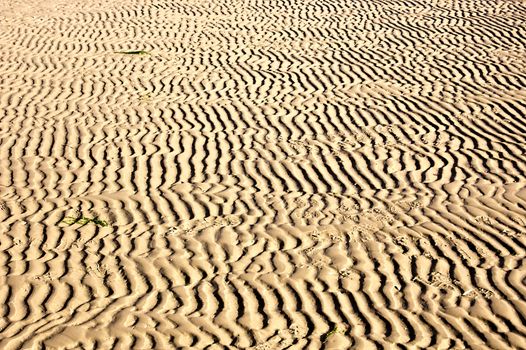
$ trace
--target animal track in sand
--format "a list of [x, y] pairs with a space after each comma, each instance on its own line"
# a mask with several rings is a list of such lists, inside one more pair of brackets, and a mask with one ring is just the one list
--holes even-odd
[[236, 215], [228, 215], [221, 217], [210, 217], [202, 219], [193, 220], [188, 222], [182, 222], [178, 225], [169, 228], [165, 234], [165, 235], [169, 235], [182, 236], [186, 237], [194, 235], [200, 231], [210, 228], [235, 227], [234, 226], [238, 225], [243, 222], [240, 217]]

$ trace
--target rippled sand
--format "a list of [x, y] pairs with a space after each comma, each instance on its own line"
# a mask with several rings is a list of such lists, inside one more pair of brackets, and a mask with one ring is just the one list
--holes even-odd
[[186, 1], [148, 0], [97, 1], [61, 0], [0, 0], [0, 349], [524, 349], [526, 345], [526, 70], [526, 2], [519, 1], [239, 0]]

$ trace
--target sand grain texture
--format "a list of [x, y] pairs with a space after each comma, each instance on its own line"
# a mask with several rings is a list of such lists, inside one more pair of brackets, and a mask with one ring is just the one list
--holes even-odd
[[[525, 259], [526, 229], [526, 3], [522, 1], [395, 1], [124, 0], [120, 1], [0, 0], [0, 349], [526, 349]], [[78, 215], [108, 221], [108, 227], [92, 222], [68, 225], [63, 218]], [[146, 51], [140, 55], [118, 53], [126, 51]]]

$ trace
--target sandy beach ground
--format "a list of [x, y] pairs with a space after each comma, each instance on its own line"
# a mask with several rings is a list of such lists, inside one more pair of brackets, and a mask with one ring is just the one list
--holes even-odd
[[526, 2], [515, 0], [118, 0], [0, 0], [0, 349], [490, 349], [526, 349]]

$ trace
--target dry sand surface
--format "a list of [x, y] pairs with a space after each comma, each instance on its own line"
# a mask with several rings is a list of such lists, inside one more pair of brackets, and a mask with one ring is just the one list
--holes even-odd
[[0, 0], [0, 349], [526, 349], [526, 3], [522, 0], [289, 0], [88, 0]]

